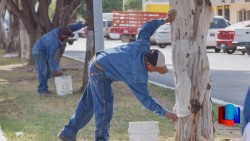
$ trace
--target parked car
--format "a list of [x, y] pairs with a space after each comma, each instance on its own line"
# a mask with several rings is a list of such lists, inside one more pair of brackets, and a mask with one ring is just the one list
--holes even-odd
[[104, 36], [105, 38], [110, 39], [110, 35], [109, 35], [111, 30], [112, 22], [111, 20], [103, 20], [103, 30]]
[[5, 34], [0, 36], [3, 36], [5, 39], [5, 41], [8, 35], [9, 30], [9, 26], [5, 23], [3, 25], [4, 29], [4, 30], [3, 34]]
[[[110, 39], [110, 34], [112, 23], [112, 21], [108, 20], [103, 20], [103, 30], [104, 38]], [[87, 26], [85, 26], [85, 27], [81, 29], [81, 37], [86, 38], [87, 30]]]
[[245, 24], [247, 25], [244, 27], [242, 27], [235, 29], [235, 37], [233, 43], [233, 45], [242, 46], [246, 47], [245, 48], [245, 50], [249, 56], [250, 54], [250, 21], [244, 21], [244, 25]]
[[227, 27], [230, 25], [230, 22], [227, 20], [222, 16], [214, 16], [212, 23], [211, 22], [210, 27], [208, 31], [207, 40], [207, 49], [214, 49], [216, 53], [217, 52], [220, 52], [220, 49], [216, 48], [217, 34], [218, 31]]
[[237, 50], [241, 51], [244, 55], [245, 53], [245, 47], [241, 47], [231, 43], [234, 41], [235, 35], [235, 30], [239, 28], [250, 26], [250, 21], [243, 21], [229, 26], [224, 29], [219, 30], [217, 34], [217, 38], [218, 38], [216, 43], [216, 47], [217, 49], [221, 49], [225, 50], [228, 54], [232, 54], [233, 53]]
[[5, 32], [7, 33], [9, 29], [9, 26], [5, 23], [3, 24]]
[[82, 28], [79, 30], [78, 29], [75, 33], [79, 36], [77, 37], [83, 37], [83, 33], [84, 27]]
[[161, 48], [165, 48], [166, 46], [171, 44], [171, 28], [169, 23], [167, 23], [159, 27], [156, 31], [156, 41], [157, 45]]

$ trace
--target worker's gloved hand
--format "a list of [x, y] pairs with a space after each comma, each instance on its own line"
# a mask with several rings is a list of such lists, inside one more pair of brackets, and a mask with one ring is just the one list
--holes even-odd
[[172, 9], [168, 12], [166, 22], [170, 22], [170, 23], [175, 20], [175, 18], [177, 11], [174, 9]]
[[63, 76], [64, 74], [63, 70], [58, 70], [60, 71], [57, 71], [59, 76]]
[[168, 112], [166, 116], [167, 118], [172, 120], [174, 122], [178, 119], [177, 115], [171, 112]]
[[64, 74], [65, 73], [61, 70], [57, 71], [56, 70], [52, 70], [51, 72], [51, 76], [54, 77], [63, 76]]

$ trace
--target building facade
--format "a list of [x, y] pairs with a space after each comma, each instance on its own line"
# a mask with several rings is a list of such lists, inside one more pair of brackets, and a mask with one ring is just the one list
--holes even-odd
[[142, 0], [143, 11], [150, 12], [161, 12], [165, 13], [169, 11], [170, 7], [169, 4], [169, 0]]
[[218, 15], [224, 16], [225, 18], [229, 20], [232, 24], [235, 23], [242, 21], [250, 20], [250, 0], [211, 0], [212, 4], [213, 4], [215, 13]]
[[[236, 23], [240, 21], [243, 21], [250, 20], [250, 0], [211, 0], [215, 14], [223, 16], [231, 22], [231, 24]], [[143, 11], [152, 12], [168, 12], [170, 8], [169, 1], [170, 0], [142, 0]]]

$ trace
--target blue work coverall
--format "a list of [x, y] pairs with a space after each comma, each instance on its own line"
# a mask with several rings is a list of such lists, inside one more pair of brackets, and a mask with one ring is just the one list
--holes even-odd
[[[50, 70], [59, 71], [60, 69], [59, 63], [56, 60], [56, 53], [59, 48], [62, 47], [63, 43], [59, 40], [59, 28], [54, 28], [53, 30], [49, 32], [44, 35], [37, 41], [33, 47], [32, 51], [32, 55], [35, 61], [37, 66], [38, 78], [39, 82], [38, 86], [38, 90], [37, 90], [39, 94], [48, 93], [48, 80], [50, 76]], [[80, 22], [79, 22], [75, 24], [72, 24], [69, 26], [73, 32], [78, 30], [85, 26]]]
[[[95, 124], [96, 128], [95, 135], [95, 141], [105, 141], [109, 140], [109, 134], [110, 122], [112, 118], [113, 112], [113, 104], [114, 96], [112, 90], [111, 84], [115, 81], [123, 81], [130, 89], [134, 95], [143, 106], [150, 111], [154, 112], [162, 117], [166, 117], [168, 111], [160, 105], [149, 95], [148, 86], [148, 73], [145, 62], [144, 56], [150, 49], [150, 36], [153, 35], [157, 28], [166, 22], [162, 19], [158, 20], [154, 20], [150, 22], [145, 23], [139, 33], [138, 38], [135, 42], [128, 44], [112, 48], [106, 49], [96, 53], [96, 58], [92, 59], [89, 64], [89, 75], [88, 73], [89, 80], [84, 92], [76, 108], [75, 112], [72, 116], [68, 124], [64, 126], [62, 130], [59, 134], [59, 136], [63, 136], [75, 140], [77, 132], [87, 124], [90, 120], [94, 113], [95, 117]], [[95, 65], [96, 63], [101, 66], [102, 70]]]

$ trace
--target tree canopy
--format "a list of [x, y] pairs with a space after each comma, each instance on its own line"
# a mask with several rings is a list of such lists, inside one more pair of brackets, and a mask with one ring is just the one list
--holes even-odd
[[[123, 2], [120, 0], [103, 0], [103, 4], [102, 2], [103, 8], [103, 13], [109, 13], [115, 10], [120, 11], [122, 10], [123, 6]], [[82, 17], [84, 19], [86, 19], [87, 14], [87, 10], [86, 3], [83, 3], [83, 4], [80, 8], [78, 12], [78, 15]]]
[[126, 0], [126, 2], [124, 4], [124, 9], [125, 11], [130, 10], [135, 10], [139, 11], [142, 10], [142, 0]]

